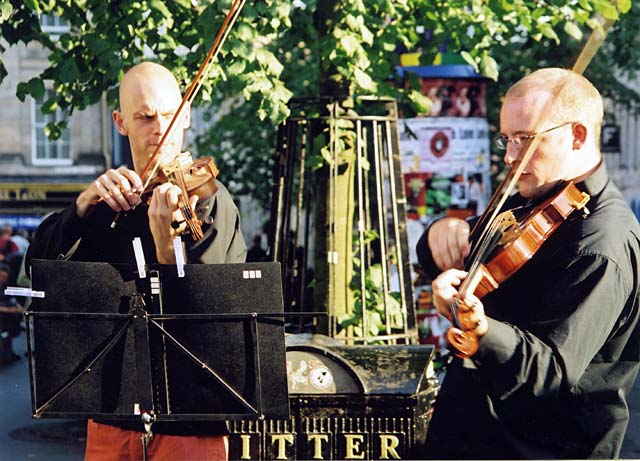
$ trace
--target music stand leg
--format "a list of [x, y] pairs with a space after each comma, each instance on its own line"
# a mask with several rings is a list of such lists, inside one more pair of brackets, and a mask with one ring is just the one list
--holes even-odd
[[153, 438], [152, 425], [155, 418], [151, 414], [144, 412], [141, 417], [143, 424], [144, 422], [145, 433], [140, 437], [142, 445], [142, 450], [143, 458], [142, 456], [143, 461], [147, 461], [147, 448], [149, 444]]

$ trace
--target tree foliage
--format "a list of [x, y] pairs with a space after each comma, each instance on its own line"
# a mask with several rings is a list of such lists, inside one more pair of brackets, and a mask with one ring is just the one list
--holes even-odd
[[[398, 49], [420, 50], [422, 64], [436, 64], [443, 49], [460, 53], [468, 63], [492, 80], [507, 83], [529, 69], [558, 62], [555, 58], [570, 55], [592, 29], [599, 27], [595, 16], [615, 18], [631, 9], [631, 0], [618, 0], [616, 7], [609, 0], [370, 0], [255, 0], [247, 1], [214, 66], [204, 82], [198, 102], [211, 107], [212, 129], [197, 141], [199, 149], [216, 157], [226, 180], [236, 192], [247, 192], [266, 199], [265, 179], [275, 141], [274, 126], [287, 117], [290, 97], [316, 97], [326, 90], [322, 83], [330, 80], [350, 93], [385, 95], [412, 102], [406, 113], [424, 112], [430, 102], [393, 79], [395, 66], [399, 64]], [[126, 68], [144, 59], [155, 59], [171, 69], [185, 87], [190, 81], [206, 53], [231, 4], [231, 0], [113, 0], [0, 0], [0, 30], [5, 46], [37, 42], [49, 51], [49, 67], [16, 86], [18, 99], [45, 97], [45, 83], [55, 90], [52, 97], [43, 104], [44, 113], [61, 109], [67, 114], [96, 103], [104, 92], [115, 106], [117, 84]], [[637, 43], [638, 15], [633, 14], [619, 22], [616, 41], [606, 59], [597, 61], [608, 91], [621, 101], [637, 104], [637, 96], [615, 80], [612, 69], [620, 69], [619, 75], [637, 70], [639, 48], [628, 43]], [[68, 22], [71, 30], [54, 39], [42, 31], [39, 20], [41, 14], [57, 16]], [[60, 126], [49, 125], [50, 137], [59, 135]], [[0, 80], [6, 76], [6, 69], [0, 61]]]

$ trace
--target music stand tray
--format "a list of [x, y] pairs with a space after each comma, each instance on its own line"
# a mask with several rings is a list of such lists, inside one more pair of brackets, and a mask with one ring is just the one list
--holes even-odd
[[34, 297], [26, 318], [32, 407], [34, 417], [103, 418], [140, 421], [141, 415], [152, 414], [155, 421], [201, 420], [284, 419], [289, 417], [285, 351], [283, 305], [279, 263], [184, 265], [184, 277], [179, 276], [176, 266], [164, 265], [148, 266], [144, 278], [139, 275], [137, 266], [65, 261], [33, 260], [32, 265], [32, 290], [44, 292], [44, 298]]

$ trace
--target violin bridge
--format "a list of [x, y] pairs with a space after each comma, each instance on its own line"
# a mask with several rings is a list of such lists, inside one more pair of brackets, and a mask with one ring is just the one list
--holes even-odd
[[168, 162], [162, 166], [162, 170], [165, 175], [169, 176], [177, 172], [182, 170], [192, 164], [193, 161], [192, 156], [189, 151], [185, 151], [176, 156], [171, 162]]

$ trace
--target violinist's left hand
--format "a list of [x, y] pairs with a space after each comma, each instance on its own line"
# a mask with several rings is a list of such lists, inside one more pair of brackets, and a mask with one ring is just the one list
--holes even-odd
[[[159, 263], [164, 264], [175, 264], [175, 256], [173, 242], [174, 237], [180, 233], [180, 228], [174, 229], [172, 225], [174, 221], [181, 222], [185, 220], [179, 208], [180, 202], [181, 189], [176, 185], [169, 183], [164, 183], [155, 188], [150, 202], [148, 212], [150, 229], [153, 236], [156, 249], [156, 253]], [[191, 208], [194, 209], [198, 199], [197, 195], [190, 197]]]
[[457, 302], [458, 306], [458, 321], [462, 329], [466, 331], [474, 330], [478, 336], [483, 336], [488, 330], [488, 321], [484, 313], [484, 308], [482, 303], [474, 294], [468, 294], [464, 299], [460, 299], [457, 288], [467, 276], [467, 272], [456, 269], [451, 269], [441, 273], [432, 283], [432, 296], [434, 305], [439, 313], [452, 322], [452, 313], [450, 307], [452, 304]]

